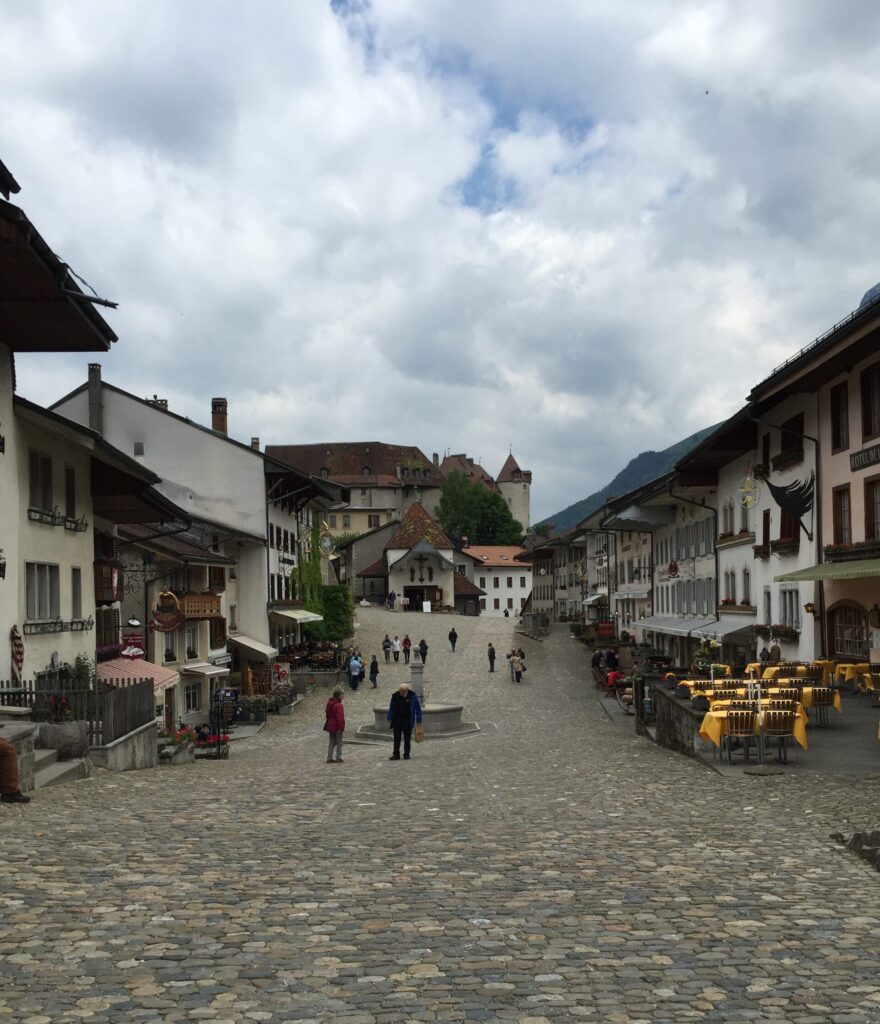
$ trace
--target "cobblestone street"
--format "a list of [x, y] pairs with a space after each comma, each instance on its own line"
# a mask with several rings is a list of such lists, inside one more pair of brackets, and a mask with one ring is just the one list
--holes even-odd
[[[30, 806], [1, 808], [3, 865], [0, 892], [0, 1021], [326, 1021], [357, 1023], [420, 1021], [616, 1022], [753, 1021], [845, 1024], [880, 1020], [880, 876], [830, 840], [831, 831], [874, 825], [879, 780], [816, 779], [808, 774], [728, 778], [632, 736], [632, 722], [609, 719], [588, 679], [584, 649], [561, 630], [541, 643], [526, 640], [528, 673], [520, 687], [510, 683], [504, 656], [513, 638], [511, 621], [359, 611], [358, 643], [365, 655], [380, 654], [379, 691], [345, 692], [349, 737], [407, 674], [403, 664], [385, 666], [378, 643], [386, 631], [429, 641], [425, 681], [431, 700], [459, 700], [480, 734], [416, 745], [412, 762], [389, 763], [387, 745], [347, 743], [344, 765], [326, 765], [322, 691], [315, 692], [288, 718], [276, 718], [256, 737], [234, 743], [230, 760], [93, 778], [37, 793]], [[490, 638], [500, 654], [495, 676], [488, 674], [485, 651]], [[454, 622], [460, 636], [454, 656], [444, 637]]]

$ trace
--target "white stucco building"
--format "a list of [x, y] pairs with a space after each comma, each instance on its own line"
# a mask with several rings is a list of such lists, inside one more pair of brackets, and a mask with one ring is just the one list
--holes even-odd
[[486, 595], [480, 599], [481, 614], [491, 617], [518, 617], [525, 606], [532, 589], [532, 567], [529, 563], [515, 560], [517, 556], [525, 553], [525, 548], [518, 546], [468, 546], [462, 550], [473, 560], [473, 581]]

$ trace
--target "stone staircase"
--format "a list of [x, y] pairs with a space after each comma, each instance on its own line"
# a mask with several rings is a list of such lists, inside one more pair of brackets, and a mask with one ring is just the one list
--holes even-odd
[[88, 763], [83, 759], [58, 760], [58, 750], [38, 747], [33, 750], [34, 788], [37, 789], [68, 782], [87, 777], [89, 773]]

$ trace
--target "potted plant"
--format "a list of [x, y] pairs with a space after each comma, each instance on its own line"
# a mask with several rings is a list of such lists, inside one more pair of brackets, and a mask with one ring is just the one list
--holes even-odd
[[729, 606], [733, 606], [735, 604], [735, 600], [732, 598], [724, 598], [720, 601], [720, 605], [725, 607]]
[[193, 660], [198, 658], [198, 652], [196, 648], [192, 647], [187, 647], [186, 652], [187, 659]]
[[175, 661], [176, 657], [175, 651], [169, 648], [164, 651], [164, 659], [166, 662]]
[[710, 639], [702, 641], [697, 647], [694, 653], [693, 660], [694, 670], [704, 677], [711, 673], [710, 672], [715, 659], [715, 655], [720, 651], [721, 646], [716, 640]]
[[189, 763], [195, 760], [195, 754], [196, 734], [194, 729], [188, 725], [178, 730], [171, 732], [162, 729], [158, 735], [159, 758], [160, 763], [169, 764]]

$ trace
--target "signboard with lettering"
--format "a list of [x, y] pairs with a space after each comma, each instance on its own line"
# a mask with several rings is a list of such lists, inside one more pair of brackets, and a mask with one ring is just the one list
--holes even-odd
[[171, 632], [179, 628], [185, 620], [180, 608], [180, 603], [176, 595], [169, 591], [163, 591], [158, 595], [156, 605], [153, 611], [151, 625], [157, 632]]
[[854, 453], [850, 454], [850, 462], [851, 470], [855, 471], [869, 468], [873, 466], [880, 465], [880, 444], [878, 444]]

